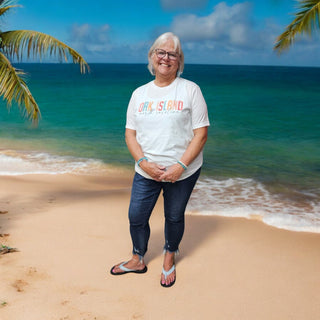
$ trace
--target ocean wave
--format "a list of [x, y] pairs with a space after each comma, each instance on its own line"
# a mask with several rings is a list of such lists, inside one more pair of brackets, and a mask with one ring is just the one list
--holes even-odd
[[94, 159], [79, 158], [68, 156], [63, 156], [55, 155], [43, 152], [11, 150], [8, 149], [4, 150], [0, 150], [0, 175], [6, 175], [4, 176], [13, 175], [38, 174], [63, 174], [67, 173], [80, 174], [96, 174], [100, 173], [106, 169], [106, 165], [102, 161]]
[[[295, 191], [296, 197], [285, 197], [282, 195], [270, 192], [265, 185], [252, 179], [238, 178], [233, 178], [217, 180], [210, 177], [201, 177], [197, 183], [189, 202], [187, 210], [191, 214], [224, 216], [227, 217], [241, 217], [251, 219], [257, 219], [267, 224], [278, 228], [296, 231], [300, 231], [320, 233], [320, 208], [319, 195], [317, 191], [310, 190], [303, 192]], [[17, 150], [6, 149], [0, 151], [0, 175], [4, 176], [34, 174], [74, 174], [97, 175], [106, 174], [114, 168], [97, 159], [91, 159], [57, 155], [44, 152]]]
[[263, 184], [252, 179], [236, 178], [231, 178], [223, 180], [217, 180], [210, 178], [200, 178], [191, 197], [188, 205], [188, 209], [192, 214], [213, 215], [231, 217], [241, 217], [251, 219], [258, 219], [269, 225], [279, 228], [288, 230], [320, 233], [320, 204], [318, 198], [313, 194], [307, 193], [303, 198], [302, 193], [295, 199], [278, 194], [271, 193]]

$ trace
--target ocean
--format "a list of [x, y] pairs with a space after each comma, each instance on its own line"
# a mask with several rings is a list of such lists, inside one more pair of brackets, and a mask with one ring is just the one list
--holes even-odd
[[[188, 205], [188, 211], [200, 215], [215, 215], [256, 219], [278, 228], [303, 232], [320, 233], [320, 68], [256, 66], [186, 65], [182, 76], [197, 83], [201, 88], [208, 106], [210, 121], [209, 136], [204, 152], [204, 163], [202, 173]], [[133, 169], [134, 164], [125, 144], [124, 137], [126, 110], [132, 91], [152, 79], [145, 64], [90, 64], [91, 74], [80, 75], [78, 65], [64, 64], [17, 64], [16, 67], [27, 72], [27, 82], [40, 107], [42, 116], [37, 128], [24, 118], [15, 104], [8, 113], [5, 103], [1, 101], [0, 116], [0, 175], [18, 175], [43, 173], [52, 174], [72, 173], [77, 174], [106, 174], [116, 166]]]

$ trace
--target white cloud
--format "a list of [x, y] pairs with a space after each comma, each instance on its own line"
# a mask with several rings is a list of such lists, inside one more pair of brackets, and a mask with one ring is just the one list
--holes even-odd
[[277, 35], [282, 32], [282, 28], [271, 21], [267, 20], [256, 23], [253, 16], [252, 8], [252, 4], [248, 2], [238, 3], [231, 6], [227, 5], [226, 2], [221, 2], [215, 6], [210, 14], [205, 16], [200, 16], [193, 14], [175, 16], [170, 29], [179, 36], [182, 42], [186, 57], [186, 61], [190, 63], [201, 63], [252, 64], [273, 64], [277, 58], [273, 51], [273, 45]]
[[88, 24], [76, 25], [75, 23], [70, 30], [70, 34], [68, 43], [84, 57], [88, 62], [133, 63], [147, 62], [147, 54], [149, 46], [147, 41], [139, 43], [117, 42], [114, 38], [114, 34], [112, 34], [110, 25], [106, 24], [99, 26], [95, 26]]
[[100, 26], [93, 26], [89, 24], [85, 24], [79, 25], [76, 24], [72, 26], [70, 36], [70, 42], [73, 47], [80, 52], [85, 55], [85, 54], [89, 55], [94, 52], [97, 53], [103, 53], [112, 49], [112, 46], [109, 38], [110, 26], [107, 24]]
[[252, 34], [253, 24], [248, 17], [250, 17], [251, 5], [249, 2], [239, 3], [229, 7], [224, 1], [215, 6], [212, 13], [207, 16], [197, 16], [193, 14], [183, 15], [177, 16], [172, 23], [172, 30], [181, 37], [184, 41], [194, 41], [213, 40], [227, 42], [233, 44], [242, 45], [248, 43], [249, 38], [251, 38]]
[[[257, 23], [254, 18], [250, 2], [239, 3], [229, 6], [225, 2], [221, 2], [215, 6], [210, 14], [203, 16], [192, 14], [177, 15], [173, 20], [171, 26], [159, 26], [152, 35], [152, 39], [143, 39], [139, 42], [134, 43], [128, 40], [121, 41], [116, 37], [114, 32], [108, 24], [97, 26], [86, 24], [72, 26], [69, 43], [72, 47], [82, 54], [88, 62], [137, 63], [147, 63], [147, 53], [151, 44], [160, 33], [170, 30], [177, 34], [181, 40], [187, 63], [221, 64], [276, 65], [319, 65], [318, 57], [320, 50], [318, 37], [312, 41], [308, 38], [294, 44], [289, 51], [279, 56], [273, 51], [273, 46], [277, 36], [283, 32], [284, 26], [280, 26], [271, 19], [266, 19]], [[309, 59], [305, 60], [307, 55]]]

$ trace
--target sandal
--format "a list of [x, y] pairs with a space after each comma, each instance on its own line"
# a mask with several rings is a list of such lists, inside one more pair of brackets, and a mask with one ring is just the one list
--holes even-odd
[[[175, 270], [175, 265], [173, 265], [170, 270], [166, 271], [165, 271], [163, 267], [162, 272], [163, 276], [164, 274], [165, 280], [166, 280], [168, 276], [174, 272]], [[170, 287], [174, 284], [176, 280], [176, 275], [174, 279], [171, 283], [167, 284], [165, 283], [162, 283], [161, 279], [160, 282], [161, 286], [166, 287]]]
[[113, 266], [110, 271], [111, 274], [114, 275], [122, 275], [128, 273], [136, 273], [141, 274], [147, 272], [147, 266], [145, 266], [142, 270], [132, 269], [131, 269], [124, 267], [124, 263], [125, 264], [129, 261], [127, 261], [120, 264], [119, 267], [123, 272], [114, 272], [113, 269], [118, 265]]

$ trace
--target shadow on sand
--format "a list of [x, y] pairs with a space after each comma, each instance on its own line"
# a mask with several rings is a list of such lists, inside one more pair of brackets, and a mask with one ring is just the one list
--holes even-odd
[[[206, 216], [186, 215], [185, 227], [185, 231], [180, 247], [180, 253], [177, 260], [180, 261], [185, 257], [191, 254], [205, 242], [208, 237], [217, 232], [217, 230], [219, 227], [219, 220], [214, 217], [210, 216]], [[146, 263], [147, 263], [158, 257], [163, 251], [164, 237], [164, 233], [163, 229], [152, 230], [152, 225], [151, 228], [151, 235], [148, 248], [149, 247], [148, 251], [146, 255]]]

